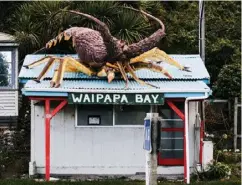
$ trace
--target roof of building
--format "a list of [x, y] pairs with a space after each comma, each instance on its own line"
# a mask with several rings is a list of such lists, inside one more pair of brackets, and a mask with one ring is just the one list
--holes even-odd
[[15, 40], [13, 36], [11, 35], [6, 33], [0, 32], [0, 42], [15, 42]]
[[[188, 80], [209, 80], [210, 78], [207, 70], [204, 64], [199, 55], [169, 55], [181, 64], [188, 67], [192, 71], [190, 72], [182, 71], [173, 66], [170, 65], [166, 63], [160, 63], [160, 65], [167, 69], [173, 78], [173, 79]], [[19, 76], [20, 79], [29, 79], [36, 78], [39, 74], [40, 72], [43, 68], [45, 64], [36, 67], [32, 69], [30, 69], [22, 68], [20, 73]], [[136, 75], [141, 79], [168, 79], [165, 75], [145, 69], [140, 69], [142, 70], [136, 71]], [[90, 77], [82, 73], [65, 73], [64, 78], [65, 79], [98, 79], [98, 77], [92, 76], [94, 77]], [[24, 65], [26, 65], [38, 60], [41, 58], [45, 56], [46, 55], [27, 55], [24, 61]], [[51, 70], [45, 75], [47, 80], [53, 77], [54, 69], [54, 65]], [[72, 55], [73, 57], [77, 58], [77, 55]], [[131, 78], [129, 74], [129, 78]]]
[[146, 92], [177, 92], [177, 89], [179, 89], [179, 92], [200, 92], [205, 90], [209, 91], [209, 87], [205, 83], [201, 81], [173, 81], [151, 80], [147, 80], [145, 81], [155, 86], [158, 88], [146, 86], [141, 85], [133, 80], [129, 82], [127, 91], [124, 88], [126, 83], [122, 80], [116, 80], [111, 83], [107, 85], [106, 80], [85, 80], [78, 81], [80, 80], [67, 80], [63, 81], [62, 86], [58, 88], [50, 88], [50, 81], [46, 80], [40, 83], [33, 80], [28, 81], [25, 86], [25, 90], [32, 91], [36, 91], [57, 92], [112, 92], [120, 91], [139, 92], [139, 91]]
[[[26, 83], [22, 90], [24, 95], [31, 96], [45, 96], [49, 95], [58, 96], [66, 96], [68, 92], [109, 92], [142, 93], [160, 92], [173, 93], [196, 93], [203, 92], [210, 93], [210, 88], [205, 84], [208, 84], [210, 79], [208, 72], [204, 64], [199, 55], [169, 55], [181, 64], [189, 68], [191, 72], [182, 71], [171, 65], [164, 63], [160, 63], [160, 65], [167, 69], [173, 78], [174, 79], [169, 79], [165, 76], [163, 74], [144, 69], [135, 72], [137, 76], [145, 81], [158, 87], [159, 88], [154, 88], [146, 86], [141, 85], [132, 79], [130, 75], [128, 75], [130, 79], [128, 89], [124, 89], [125, 83], [123, 80], [117, 77], [109, 84], [106, 79], [100, 78], [94, 76], [90, 77], [82, 73], [65, 73], [64, 78], [62, 85], [58, 88], [50, 88], [50, 81], [53, 76], [55, 65], [45, 76], [47, 77], [40, 83], [36, 83], [33, 79], [37, 77], [45, 65], [43, 64], [32, 69], [27, 69], [23, 67], [22, 68], [19, 75], [20, 82]], [[29, 64], [45, 56], [46, 55], [27, 55], [24, 61], [24, 65]], [[71, 55], [76, 58], [77, 58], [77, 55]]]

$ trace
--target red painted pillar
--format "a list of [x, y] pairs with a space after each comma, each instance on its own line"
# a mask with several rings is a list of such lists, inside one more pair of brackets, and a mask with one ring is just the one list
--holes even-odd
[[46, 181], [49, 181], [50, 177], [50, 121], [51, 117], [50, 110], [50, 100], [46, 99], [45, 102], [45, 177]]
[[[186, 128], [185, 130], [186, 125], [185, 124], [187, 124], [184, 120], [184, 132], [183, 131], [184, 135], [184, 141], [183, 139], [184, 143], [183, 141], [184, 145], [184, 151], [183, 149], [184, 153], [183, 156], [184, 154], [184, 181], [186, 184], [187, 180], [187, 163], [186, 159], [187, 151], [186, 139], [187, 135], [186, 136], [187, 132], [186, 134]], [[185, 113], [186, 115], [186, 112]]]

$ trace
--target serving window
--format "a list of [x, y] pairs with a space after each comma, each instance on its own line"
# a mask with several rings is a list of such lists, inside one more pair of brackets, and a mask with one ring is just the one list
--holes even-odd
[[146, 114], [150, 110], [150, 106], [148, 105], [139, 106], [135, 105], [78, 105], [77, 108], [77, 117], [76, 126], [139, 126], [143, 127], [144, 121]]
[[146, 117], [146, 113], [149, 112], [150, 106], [146, 105], [141, 106], [133, 105], [117, 105], [114, 110], [115, 112], [115, 125], [138, 125], [143, 126], [144, 124], [144, 118]]
[[78, 105], [77, 108], [77, 126], [112, 126], [113, 124], [113, 106], [111, 105]]

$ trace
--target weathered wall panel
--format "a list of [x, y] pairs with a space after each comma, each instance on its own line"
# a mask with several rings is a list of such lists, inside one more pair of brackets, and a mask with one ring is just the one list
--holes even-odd
[[196, 168], [197, 163], [199, 163], [199, 148], [200, 134], [200, 130], [195, 128], [196, 116], [196, 115], [198, 111], [197, 103], [195, 102], [190, 102], [189, 105], [189, 125], [188, 129], [189, 133], [189, 140], [190, 162], [190, 167]]

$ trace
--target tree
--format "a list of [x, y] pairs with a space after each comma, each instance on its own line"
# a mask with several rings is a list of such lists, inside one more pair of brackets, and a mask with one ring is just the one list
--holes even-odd
[[222, 98], [229, 99], [235, 97], [241, 97], [241, 67], [240, 63], [238, 63], [234, 64], [224, 65], [220, 72], [218, 76], [218, 80], [215, 82], [213, 87], [214, 91], [214, 96]]
[[212, 83], [218, 80], [218, 76], [220, 72], [224, 65], [228, 65], [240, 62], [241, 58], [241, 2], [232, 1], [220, 2], [211, 2], [207, 1], [209, 2], [205, 2], [206, 36], [206, 65], [208, 70], [211, 77], [211, 81]]
[[4, 86], [8, 86], [9, 82], [8, 81], [8, 64], [3, 54], [1, 52], [0, 55], [0, 87]]
[[[78, 26], [87, 27], [97, 29], [97, 25], [93, 22], [83, 17], [67, 13], [60, 13], [56, 15], [54, 14], [61, 9], [72, 9], [81, 11], [81, 12], [90, 14], [105, 22], [110, 28], [112, 34], [118, 38], [125, 40], [129, 43], [142, 39], [150, 33], [149, 22], [140, 13], [122, 9], [123, 4], [118, 2], [101, 1], [97, 2], [89, 1], [91, 2], [81, 2], [59, 1], [43, 1], [41, 2], [26, 2], [19, 7], [13, 14], [12, 19], [12, 25], [11, 29], [12, 33], [20, 44], [19, 48], [20, 50], [21, 60], [27, 53], [31, 53], [41, 48], [50, 40], [69, 27]], [[52, 53], [64, 53], [75, 52], [71, 48], [66, 45], [60, 45], [49, 51]]]
[[0, 24], [0, 32], [2, 32], [9, 33], [10, 31], [10, 29], [9, 29], [12, 24], [11, 25], [12, 20], [11, 17], [12, 19], [11, 15], [13, 11], [14, 12], [18, 6], [19, 6], [24, 2], [4, 1], [0, 1], [0, 15], [1, 19]]
[[[206, 33], [205, 40], [206, 42], [205, 47], [206, 55], [205, 64], [211, 77], [211, 86], [214, 92], [214, 97], [220, 97], [227, 98], [231, 96], [238, 96], [238, 92], [240, 92], [240, 78], [238, 70], [240, 70], [241, 52], [241, 2], [229, 1], [225, 2], [205, 2], [205, 23]], [[174, 54], [198, 54], [198, 26], [199, 21], [198, 2], [188, 2], [185, 1], [181, 2], [144, 2], [143, 7], [154, 14], [165, 22], [167, 35], [160, 45], [166, 52]], [[231, 77], [227, 74], [233, 75]]]

